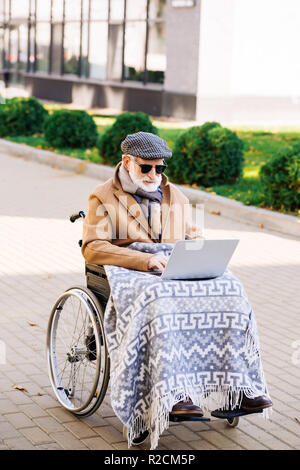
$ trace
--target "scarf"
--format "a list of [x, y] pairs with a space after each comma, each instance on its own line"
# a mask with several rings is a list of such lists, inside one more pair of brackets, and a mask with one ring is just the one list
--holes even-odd
[[147, 221], [151, 229], [153, 238], [157, 238], [160, 242], [161, 234], [161, 209], [162, 193], [159, 187], [156, 191], [150, 192], [146, 191], [141, 188], [133, 182], [128, 172], [122, 163], [119, 169], [118, 176], [123, 190], [131, 194], [140, 205]]

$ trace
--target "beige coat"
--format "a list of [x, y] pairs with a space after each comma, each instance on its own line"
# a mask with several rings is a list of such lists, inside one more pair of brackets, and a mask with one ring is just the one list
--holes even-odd
[[[159, 241], [152, 237], [151, 230], [141, 208], [132, 195], [123, 191], [117, 174], [121, 161], [116, 167], [113, 177], [104, 183], [97, 186], [89, 198], [89, 208], [83, 226], [82, 253], [87, 263], [102, 265], [109, 264], [142, 271], [148, 271], [148, 262], [152, 254], [141, 252], [127, 248], [128, 245], [134, 242], [141, 242], [154, 243]], [[162, 230], [161, 243], [174, 243], [178, 240], [197, 238], [202, 238], [201, 229], [192, 223], [189, 202], [187, 198], [176, 186], [169, 182], [167, 177], [163, 174], [161, 186], [163, 197], [161, 208], [161, 218]]]

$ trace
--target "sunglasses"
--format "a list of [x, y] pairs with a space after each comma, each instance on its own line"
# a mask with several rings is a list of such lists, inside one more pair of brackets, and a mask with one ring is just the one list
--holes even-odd
[[134, 158], [131, 158], [131, 160], [139, 166], [140, 166], [141, 169], [141, 173], [144, 174], [148, 173], [153, 169], [151, 168], [155, 167], [156, 174], [162, 174], [166, 170], [167, 166], [166, 164], [159, 165], [141, 164], [137, 162]]

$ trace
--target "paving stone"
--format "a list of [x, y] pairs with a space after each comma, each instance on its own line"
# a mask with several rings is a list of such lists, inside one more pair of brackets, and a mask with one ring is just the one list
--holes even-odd
[[79, 421], [74, 421], [66, 423], [65, 422], [65, 427], [75, 435], [76, 437], [80, 439], [85, 438], [97, 436], [97, 433], [89, 426], [83, 422]]
[[94, 450], [112, 450], [115, 448], [113, 447], [105, 441], [99, 436], [100, 437], [92, 437], [87, 439], [83, 439], [82, 441], [89, 449]]
[[35, 448], [37, 450], [61, 450], [63, 449], [59, 444], [55, 442], [56, 443], [50, 443], [46, 444], [36, 445]]
[[237, 448], [242, 449], [242, 447], [237, 445], [237, 444], [223, 435], [215, 431], [211, 430], [212, 431], [205, 431], [201, 432], [201, 438], [205, 439], [206, 440], [218, 448], [224, 450], [239, 449]]
[[40, 396], [35, 395], [31, 397], [33, 398], [32, 399], [37, 405], [43, 409], [46, 409], [55, 407], [57, 405], [57, 401], [52, 398], [52, 397], [48, 395], [44, 395]]
[[38, 427], [34, 427], [26, 428], [20, 430], [23, 435], [28, 439], [35, 445], [53, 442], [55, 440], [51, 438], [51, 437]]
[[124, 440], [122, 433], [112, 426], [107, 426], [103, 427], [99, 427], [93, 428], [103, 439], [109, 443], [113, 443], [120, 442]]
[[78, 419], [70, 412], [66, 410], [62, 407], [56, 407], [52, 408], [47, 408], [47, 413], [52, 416], [61, 423], [66, 423], [72, 421], [77, 421]]
[[18, 408], [29, 417], [31, 418], [35, 418], [48, 416], [48, 413], [37, 405], [33, 403], [34, 404], [19, 405]]
[[17, 405], [28, 404], [32, 404], [32, 401], [30, 397], [23, 392], [22, 391], [14, 390], [15, 391], [5, 392], [6, 397], [13, 403]]
[[87, 448], [84, 444], [83, 442], [78, 439], [71, 433], [67, 431], [63, 431], [65, 432], [58, 432], [52, 433], [51, 432], [50, 437], [58, 443], [63, 449], [68, 450], [86, 450]]
[[3, 414], [13, 412], [11, 413], [19, 411], [18, 410], [18, 407], [10, 400], [5, 398], [6, 399], [0, 399], [0, 414]]
[[33, 419], [34, 423], [38, 425], [41, 429], [47, 433], [59, 432], [60, 431], [65, 431], [65, 427], [52, 417], [47, 416], [45, 417], [40, 417]]
[[161, 436], [159, 440], [159, 443], [168, 449], [173, 450], [191, 450], [191, 446], [187, 443], [180, 440], [175, 436], [170, 434], [170, 435], [165, 436]]
[[11, 450], [35, 450], [36, 448], [29, 440], [23, 437], [18, 437], [20, 438], [15, 438], [7, 439], [4, 441], [7, 447]]
[[209, 442], [208, 442], [203, 439], [201, 439], [194, 441], [190, 441], [189, 444], [192, 449], [199, 450], [217, 450], [219, 449]]
[[197, 439], [198, 437], [196, 433], [191, 431], [191, 430], [183, 425], [179, 425], [175, 427], [174, 427], [170, 430], [170, 434], [172, 434], [182, 441], [192, 441]]
[[0, 439], [4, 440], [6, 439], [18, 437], [20, 436], [20, 433], [11, 423], [7, 422], [1, 422], [0, 429]]
[[25, 414], [21, 412], [17, 412], [19, 413], [13, 413], [5, 415], [6, 419], [17, 429], [29, 427], [34, 426], [34, 424], [32, 420]]

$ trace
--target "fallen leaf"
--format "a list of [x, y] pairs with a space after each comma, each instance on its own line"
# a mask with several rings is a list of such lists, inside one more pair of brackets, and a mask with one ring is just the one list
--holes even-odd
[[39, 396], [43, 396], [44, 394], [39, 392], [35, 395]]
[[259, 228], [262, 228], [260, 229], [264, 228], [264, 225], [263, 224], [259, 224]]
[[215, 215], [219, 215], [222, 213], [219, 211], [209, 210], [208, 212]]
[[300, 424], [300, 419], [296, 417], [294, 418], [296, 421], [297, 422]]
[[30, 321], [28, 321], [28, 324], [31, 326], [37, 326], [37, 324]]
[[13, 387], [14, 389], [28, 393], [28, 390], [24, 387], [20, 385], [13, 385]]

